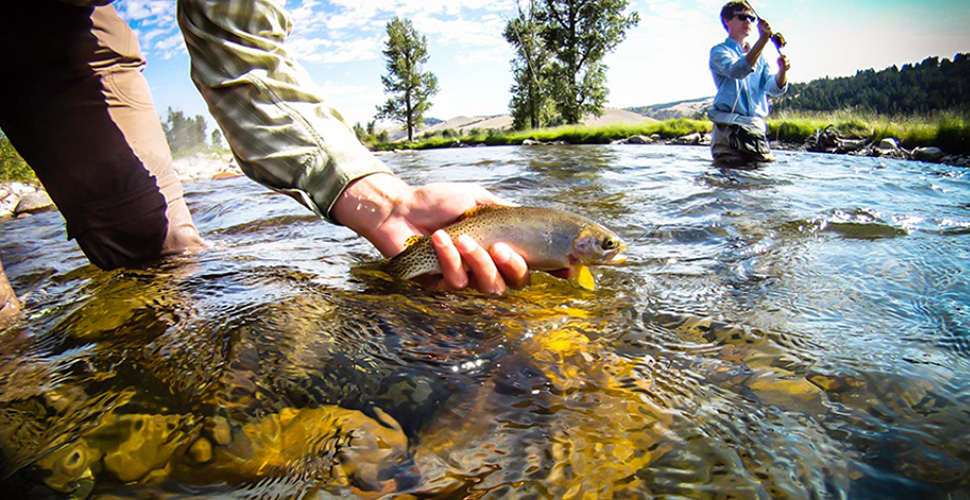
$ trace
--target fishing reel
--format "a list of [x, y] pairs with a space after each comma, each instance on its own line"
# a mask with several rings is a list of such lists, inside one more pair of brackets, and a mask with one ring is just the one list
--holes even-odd
[[777, 33], [773, 33], [770, 39], [773, 43], [775, 45], [776, 49], [780, 51], [784, 47], [786, 46], [786, 41], [784, 37], [781, 33], [775, 32]]

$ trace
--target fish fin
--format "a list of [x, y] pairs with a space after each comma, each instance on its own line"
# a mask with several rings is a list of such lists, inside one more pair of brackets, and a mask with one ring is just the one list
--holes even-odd
[[417, 235], [411, 235], [413, 236], [408, 237], [405, 243], [405, 248], [407, 248], [411, 247], [416, 244], [423, 238], [425, 237]]
[[464, 220], [486, 212], [492, 211], [498, 209], [508, 208], [507, 206], [501, 205], [496, 205], [478, 205], [468, 210], [463, 214], [459, 217], [458, 221]]
[[591, 272], [587, 266], [580, 264], [576, 264], [571, 268], [570, 277], [571, 275], [571, 280], [583, 288], [591, 291], [595, 290], [595, 282]]

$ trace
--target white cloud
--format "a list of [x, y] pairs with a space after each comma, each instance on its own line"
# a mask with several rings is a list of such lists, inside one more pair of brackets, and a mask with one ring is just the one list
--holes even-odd
[[310, 62], [336, 64], [357, 61], [366, 61], [375, 60], [381, 57], [381, 41], [377, 38], [366, 38], [351, 40], [331, 40], [320, 38], [290, 38], [286, 43], [286, 47], [292, 57], [297, 60], [306, 63]]
[[116, 2], [116, 8], [120, 16], [135, 28], [142, 50], [146, 57], [157, 57], [163, 59], [169, 59], [185, 52], [183, 41], [176, 22], [174, 1], [168, 0], [127, 0], [123, 2]]
[[175, 6], [173, 1], [169, 0], [127, 0], [115, 4], [120, 15], [127, 21], [137, 21], [157, 19], [167, 19], [174, 21]]
[[[386, 22], [396, 15], [411, 19], [419, 33], [428, 37], [430, 60], [427, 68], [438, 76], [443, 90], [434, 99], [433, 115], [447, 118], [459, 114], [490, 114], [506, 112], [510, 86], [509, 61], [514, 54], [501, 35], [506, 22], [516, 14], [516, 0], [287, 0], [294, 27], [286, 47], [317, 81], [334, 80], [323, 83], [324, 92], [342, 113], [364, 120], [373, 115], [374, 106], [384, 101], [379, 78], [384, 71], [382, 51]], [[786, 51], [792, 62], [791, 81], [800, 82], [823, 76], [853, 74], [855, 70], [915, 62], [932, 55], [950, 58], [956, 53], [970, 51], [970, 33], [964, 28], [970, 20], [970, 11], [953, 0], [943, 4], [934, 2], [932, 14], [919, 15], [919, 4], [878, 4], [872, 0], [846, 3], [834, 0], [757, 0], [756, 7], [790, 42]], [[630, 9], [640, 12], [640, 24], [628, 32], [627, 39], [606, 59], [611, 106], [627, 107], [713, 95], [715, 89], [707, 66], [709, 49], [726, 36], [717, 16], [725, 0], [630, 0]], [[175, 0], [116, 0], [115, 7], [135, 28], [149, 61], [169, 59], [172, 64], [187, 66], [187, 60], [175, 20]], [[170, 77], [159, 70], [161, 108], [174, 96], [196, 93], [185, 74]]]

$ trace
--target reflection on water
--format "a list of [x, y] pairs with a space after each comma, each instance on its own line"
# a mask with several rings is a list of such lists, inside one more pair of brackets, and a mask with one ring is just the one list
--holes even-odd
[[612, 227], [632, 245], [627, 266], [600, 269], [595, 293], [538, 273], [529, 289], [497, 298], [468, 293], [439, 293], [370, 273], [351, 272], [356, 264], [378, 253], [349, 231], [320, 222], [286, 197], [272, 195], [245, 178], [187, 184], [187, 199], [211, 250], [144, 268], [100, 273], [64, 237], [57, 213], [1, 222], [0, 255], [27, 308], [23, 319], [0, 333], [0, 474], [5, 490], [36, 498], [569, 498], [966, 498], [970, 495], [970, 244], [970, 173], [940, 165], [780, 152], [778, 162], [755, 172], [714, 169], [705, 148], [650, 146], [543, 147], [441, 150], [388, 156], [385, 160], [409, 182], [475, 181], [516, 202], [581, 212]]

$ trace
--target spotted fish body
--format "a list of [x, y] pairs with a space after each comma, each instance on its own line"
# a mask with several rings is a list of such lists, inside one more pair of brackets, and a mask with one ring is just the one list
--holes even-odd
[[[602, 225], [575, 214], [554, 209], [537, 207], [511, 207], [490, 205], [479, 207], [468, 212], [457, 222], [443, 229], [454, 239], [465, 233], [487, 249], [498, 242], [506, 243], [524, 258], [530, 269], [548, 271], [569, 270], [570, 279], [587, 289], [595, 288], [587, 266], [614, 264], [625, 261], [620, 253], [627, 247], [619, 236]], [[441, 273], [441, 267], [429, 236], [412, 238], [403, 252], [383, 264], [383, 270], [403, 280], [429, 273]]]

